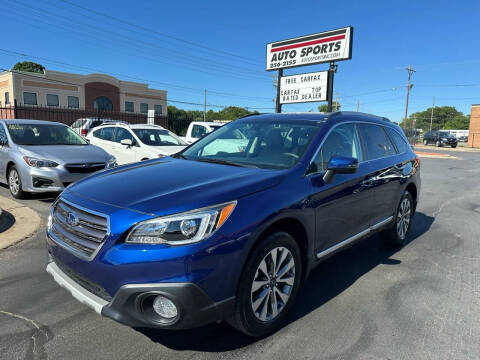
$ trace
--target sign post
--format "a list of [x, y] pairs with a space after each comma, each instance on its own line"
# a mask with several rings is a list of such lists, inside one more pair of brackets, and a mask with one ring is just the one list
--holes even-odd
[[[328, 84], [326, 93], [329, 111], [332, 111], [332, 105], [334, 73], [338, 70], [335, 61], [350, 60], [352, 56], [353, 26], [343, 28], [294, 38], [266, 44], [266, 70], [271, 71], [278, 70], [277, 90], [276, 99], [276, 113], [281, 112], [281, 79], [283, 76], [283, 69], [287, 68], [311, 65], [330, 62], [330, 66], [328, 73]], [[305, 101], [294, 101], [297, 102], [307, 102]]]

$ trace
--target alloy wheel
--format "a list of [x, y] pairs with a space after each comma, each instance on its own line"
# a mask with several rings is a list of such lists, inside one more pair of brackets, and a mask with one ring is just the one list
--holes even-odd
[[20, 189], [20, 180], [18, 174], [16, 170], [11, 170], [9, 176], [9, 185], [11, 193], [17, 195]]
[[253, 312], [258, 319], [265, 322], [273, 320], [281, 313], [289, 299], [295, 282], [295, 260], [290, 250], [284, 247], [276, 247], [269, 252], [261, 261], [256, 271], [253, 281], [251, 291], [251, 304]]
[[401, 240], [405, 239], [406, 234], [408, 230], [411, 219], [411, 207], [410, 202], [408, 198], [404, 198], [401, 202], [398, 212], [397, 216], [396, 225], [397, 233], [399, 237]]

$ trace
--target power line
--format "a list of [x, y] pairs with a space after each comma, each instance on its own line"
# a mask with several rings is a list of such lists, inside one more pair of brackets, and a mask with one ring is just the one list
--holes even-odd
[[236, 58], [236, 59], [240, 58], [257, 64], [254, 60], [235, 54], [222, 50], [216, 49], [188, 40], [187, 40], [151, 29], [113, 16], [88, 8], [66, 0], [59, 0], [59, 1], [70, 5], [83, 10], [97, 15], [106, 18], [113, 20], [122, 24], [126, 24], [130, 26], [135, 28], [140, 29], [148, 33], [153, 33], [162, 37], [164, 37], [196, 47], [200, 48], [216, 53]]

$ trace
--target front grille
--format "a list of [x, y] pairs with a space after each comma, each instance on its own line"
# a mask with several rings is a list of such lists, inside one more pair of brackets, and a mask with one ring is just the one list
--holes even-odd
[[112, 300], [112, 296], [100, 285], [88, 279], [82, 275], [75, 271], [55, 257], [51, 256], [56, 265], [68, 276], [74, 281], [88, 291], [105, 300], [109, 302]]
[[104, 163], [82, 163], [80, 164], [66, 164], [65, 167], [70, 173], [90, 173], [105, 169], [106, 164]]
[[52, 213], [51, 233], [59, 240], [73, 250], [72, 252], [86, 258], [90, 259], [97, 250], [104, 242], [108, 232], [108, 221], [106, 216], [91, 212], [80, 208], [72, 204], [66, 202], [61, 199], [54, 205]]

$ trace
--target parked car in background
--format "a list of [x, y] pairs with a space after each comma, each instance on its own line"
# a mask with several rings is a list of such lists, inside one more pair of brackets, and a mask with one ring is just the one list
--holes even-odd
[[[170, 329], [185, 329], [224, 319], [237, 329], [251, 336], [264, 336], [279, 328], [293, 309], [300, 286], [318, 263], [340, 249], [379, 231], [389, 245], [398, 246], [405, 244], [420, 193], [420, 162], [400, 128], [383, 118], [355, 112], [256, 115], [236, 120], [207, 135], [175, 156], [124, 166], [92, 177], [71, 186], [51, 206], [51, 221], [47, 230], [48, 272], [76, 298], [102, 315], [131, 326]], [[95, 224], [97, 230], [93, 238], [88, 231], [65, 222], [65, 214], [86, 224]], [[249, 141], [241, 150], [225, 141], [237, 138], [238, 131]], [[204, 151], [217, 142], [215, 151]]]
[[174, 154], [184, 149], [187, 145], [184, 141], [168, 130], [160, 126], [154, 125], [140, 124], [136, 125], [117, 122], [106, 122], [89, 133], [86, 138], [90, 143], [100, 147], [112, 155], [117, 159], [118, 164], [124, 164], [157, 158]]
[[187, 130], [185, 137], [181, 138], [188, 144], [191, 144], [204, 136], [209, 133], [219, 128], [224, 125], [224, 123], [214, 122], [191, 122]]
[[458, 142], [468, 142], [468, 136], [461, 136], [458, 138]]
[[77, 120], [70, 126], [70, 127], [79, 134], [83, 136], [86, 136], [91, 130], [92, 129], [102, 124], [107, 121], [114, 121], [110, 119], [88, 118], [82, 118]]
[[60, 192], [69, 185], [97, 171], [117, 166], [115, 158], [100, 148], [90, 144], [79, 135], [66, 125], [60, 123], [34, 120], [16, 120], [0, 120], [0, 181], [8, 184], [11, 194], [16, 198], [22, 198], [28, 193], [53, 192]]
[[457, 141], [456, 137], [450, 134], [449, 132], [445, 131], [429, 131], [424, 134], [423, 139], [423, 144], [426, 145], [431, 144], [435, 144], [435, 146], [439, 147], [447, 145], [453, 147], [451, 148], [455, 148], [457, 145]]

